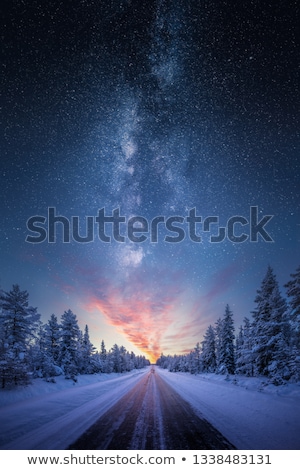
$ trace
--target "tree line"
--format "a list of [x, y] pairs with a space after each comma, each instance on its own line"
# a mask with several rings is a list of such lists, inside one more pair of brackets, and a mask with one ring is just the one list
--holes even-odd
[[163, 353], [156, 363], [161, 367], [173, 371], [189, 372], [193, 374], [209, 372], [220, 374], [238, 374], [248, 376], [265, 376], [273, 383], [277, 385], [290, 381], [300, 381], [300, 266], [284, 286], [286, 290], [286, 298], [281, 295], [278, 283], [272, 267], [269, 266], [254, 301], [255, 307], [252, 313], [252, 319], [245, 317], [236, 336], [232, 310], [226, 305], [224, 316], [216, 321], [214, 326], [210, 325], [205, 332], [202, 342], [197, 344], [189, 354], [183, 355], [165, 356]]
[[62, 375], [75, 381], [78, 374], [110, 373], [115, 372], [119, 373], [142, 368], [151, 363], [146, 358], [127, 351], [124, 346], [113, 345], [111, 349], [107, 350], [103, 339], [98, 352], [90, 341], [88, 325], [81, 332], [76, 315], [69, 309], [62, 314], [59, 322], [56, 315], [52, 314], [47, 323], [42, 323], [40, 315], [35, 308], [29, 305], [29, 295], [26, 290], [22, 291], [16, 283], [9, 292], [1, 292], [0, 299], [0, 387], [4, 388], [29, 383], [31, 378], [41, 377], [49, 381], [55, 381], [55, 376]]

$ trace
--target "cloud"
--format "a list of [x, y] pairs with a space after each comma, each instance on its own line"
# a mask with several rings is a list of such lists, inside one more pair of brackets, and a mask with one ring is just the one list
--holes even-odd
[[[116, 333], [120, 334], [130, 343], [154, 362], [162, 352], [170, 354], [181, 353], [187, 350], [191, 350], [202, 337], [210, 323], [223, 313], [216, 310], [227, 291], [231, 288], [239, 272], [238, 266], [234, 263], [221, 270], [208, 280], [208, 289], [206, 294], [201, 296], [193, 290], [193, 286], [187, 286], [184, 276], [184, 271], [170, 271], [167, 264], [161, 259], [160, 265], [152, 262], [152, 256], [146, 252], [142, 246], [120, 244], [117, 249], [111, 247], [106, 254], [97, 260], [84, 259], [84, 263], [73, 259], [67, 268], [72, 274], [73, 284], [67, 275], [61, 283], [61, 290], [70, 294], [70, 286], [74, 286], [73, 293], [76, 292], [80, 303], [85, 311], [92, 315], [98, 314], [105, 323], [115, 328]], [[230, 297], [226, 302], [230, 303]]]
[[182, 289], [178, 281], [178, 277], [166, 272], [162, 269], [157, 273], [145, 276], [140, 269], [127, 272], [127, 277], [103, 278], [92, 270], [88, 271], [89, 282], [84, 284], [84, 305], [86, 310], [98, 310], [108, 323], [116, 328], [118, 332], [124, 335], [126, 339], [154, 362], [162, 351], [163, 339], [174, 319], [173, 312]]
[[88, 308], [95, 308], [101, 312], [106, 318], [107, 322], [117, 328], [120, 333], [124, 334], [127, 339], [149, 357], [154, 360], [160, 352], [161, 348], [161, 338], [170, 322], [170, 312], [172, 308], [172, 304], [167, 302], [163, 298], [158, 302], [153, 302], [150, 295], [140, 294], [141, 298], [133, 297], [127, 297], [122, 290], [111, 288], [105, 300], [95, 296], [90, 298]]

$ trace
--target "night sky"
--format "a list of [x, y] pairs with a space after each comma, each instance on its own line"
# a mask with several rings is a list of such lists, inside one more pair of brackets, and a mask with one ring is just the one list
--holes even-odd
[[[11, 0], [2, 2], [1, 37], [1, 179], [0, 284], [6, 292], [16, 283], [29, 292], [30, 304], [37, 307], [45, 322], [53, 312], [59, 317], [68, 307], [77, 315], [81, 329], [88, 323], [92, 341], [98, 349], [102, 338], [109, 348], [116, 342], [153, 360], [160, 355], [187, 352], [201, 339], [207, 327], [223, 315], [227, 302], [233, 311], [236, 329], [254, 308], [254, 298], [269, 265], [273, 267], [283, 293], [283, 285], [299, 265], [300, 216], [299, 211], [300, 48], [298, 40], [299, 6], [297, 1], [150, 0], [71, 1]], [[179, 243], [165, 242], [165, 236], [178, 237], [159, 224], [157, 241], [132, 242], [128, 239], [125, 224], [120, 227], [126, 242], [99, 240], [95, 224], [95, 240], [89, 243], [63, 243], [62, 224], [57, 224], [56, 242], [27, 243], [26, 236], [38, 236], [27, 229], [27, 220], [34, 215], [48, 218], [48, 207], [55, 208], [56, 214], [69, 218], [79, 216], [81, 237], [86, 233], [86, 216], [96, 217], [102, 207], [109, 216], [116, 207], [124, 217], [142, 216], [149, 221], [156, 217], [187, 217], [194, 207], [198, 217], [218, 216], [222, 228], [233, 215], [249, 219], [250, 206], [258, 208], [258, 221], [268, 214], [274, 217], [264, 226], [274, 242], [266, 242], [259, 233], [256, 241], [234, 242], [229, 239], [213, 244], [209, 237], [218, 235], [216, 224], [211, 224], [211, 233], [204, 232], [201, 223], [196, 226], [201, 242], [190, 241], [186, 223], [182, 224], [187, 237]], [[236, 224], [235, 235], [250, 234], [248, 225]], [[110, 223], [105, 230], [111, 234]]]

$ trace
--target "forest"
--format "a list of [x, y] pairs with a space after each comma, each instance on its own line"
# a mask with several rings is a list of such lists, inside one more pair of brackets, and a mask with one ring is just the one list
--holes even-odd
[[[269, 266], [254, 300], [255, 305], [251, 319], [246, 316], [236, 335], [232, 309], [227, 303], [223, 318], [218, 318], [214, 326], [209, 325], [202, 340], [186, 355], [166, 355], [162, 353], [157, 361], [157, 365], [172, 372], [188, 372], [192, 374], [208, 373], [254, 376], [264, 376], [273, 384], [280, 385], [288, 381], [296, 382], [300, 381], [300, 266], [284, 286], [287, 296], [282, 296], [273, 268]], [[32, 379], [40, 377], [48, 381], [55, 381], [56, 376], [61, 375], [76, 382], [78, 374], [119, 373], [142, 368], [151, 363], [142, 355], [137, 355], [116, 344], [108, 351], [103, 339], [98, 351], [91, 342], [88, 325], [81, 332], [76, 315], [69, 309], [62, 314], [60, 319], [53, 313], [47, 323], [43, 323], [37, 309], [29, 305], [29, 294], [15, 284], [9, 292], [1, 292], [0, 299], [0, 388], [9, 388], [30, 383]]]
[[18, 385], [26, 385], [34, 378], [44, 378], [48, 381], [55, 381], [55, 376], [64, 375], [66, 379], [72, 379], [76, 383], [78, 374], [110, 373], [115, 372], [120, 373], [145, 367], [151, 363], [143, 356], [138, 356], [126, 350], [124, 346], [119, 346], [115, 344], [108, 352], [103, 339], [98, 352], [90, 340], [88, 324], [83, 331], [80, 330], [76, 315], [69, 309], [63, 313], [59, 322], [57, 316], [52, 314], [46, 325], [42, 323], [37, 309], [29, 306], [28, 291], [23, 291], [15, 284], [11, 291], [2, 293], [1, 297], [0, 324], [0, 388], [8, 388]]
[[296, 382], [300, 381], [300, 266], [284, 286], [286, 290], [286, 297], [282, 297], [273, 268], [269, 266], [254, 301], [255, 307], [252, 313], [252, 318], [245, 317], [236, 335], [233, 315], [230, 306], [226, 305], [223, 318], [218, 318], [214, 326], [209, 325], [204, 335], [203, 341], [197, 344], [189, 354], [183, 355], [166, 356], [162, 354], [156, 363], [161, 367], [174, 372], [188, 372], [195, 374], [207, 372], [221, 374], [232, 374], [249, 376], [253, 377], [264, 376], [273, 384], [280, 385], [288, 381]]

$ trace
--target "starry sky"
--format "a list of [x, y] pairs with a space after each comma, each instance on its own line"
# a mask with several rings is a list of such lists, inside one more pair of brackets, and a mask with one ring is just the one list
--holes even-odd
[[[58, 317], [70, 307], [77, 316], [81, 328], [88, 324], [92, 341], [98, 349], [102, 338], [108, 347], [116, 343], [154, 360], [160, 355], [189, 352], [202, 337], [207, 327], [223, 315], [227, 302], [232, 309], [237, 328], [253, 309], [255, 296], [269, 264], [273, 267], [284, 295], [283, 285], [299, 265], [299, 169], [300, 92], [299, 87], [299, 6], [296, 1], [168, 0], [48, 0], [12, 0], [2, 2], [1, 35], [1, 108], [0, 137], [1, 181], [0, 284], [7, 291], [16, 283], [29, 292], [30, 304], [37, 307], [46, 322], [54, 312]], [[27, 219], [36, 215], [48, 218], [48, 207], [54, 207], [57, 214], [67, 218], [78, 217], [81, 236], [86, 233], [86, 216], [96, 217], [102, 207], [109, 216], [116, 207], [126, 219], [139, 215], [150, 221], [156, 217], [187, 217], [192, 207], [200, 217], [217, 216], [223, 228], [231, 216], [241, 216], [248, 220], [251, 206], [258, 208], [258, 221], [266, 215], [274, 216], [265, 227], [274, 242], [266, 242], [259, 234], [257, 242], [235, 243], [227, 238], [219, 243], [211, 243], [210, 234], [217, 235], [217, 225], [211, 225], [211, 234], [204, 232], [200, 222], [196, 227], [202, 242], [193, 241], [187, 236], [179, 243], [166, 243], [165, 236], [177, 236], [160, 224], [157, 241], [131, 242], [126, 235], [126, 224], [120, 228], [126, 242], [105, 243], [96, 236], [91, 243], [63, 242], [62, 224], [57, 224], [56, 243], [27, 243]], [[249, 234], [249, 226], [235, 226], [236, 235]], [[109, 223], [105, 232], [112, 233]]]

